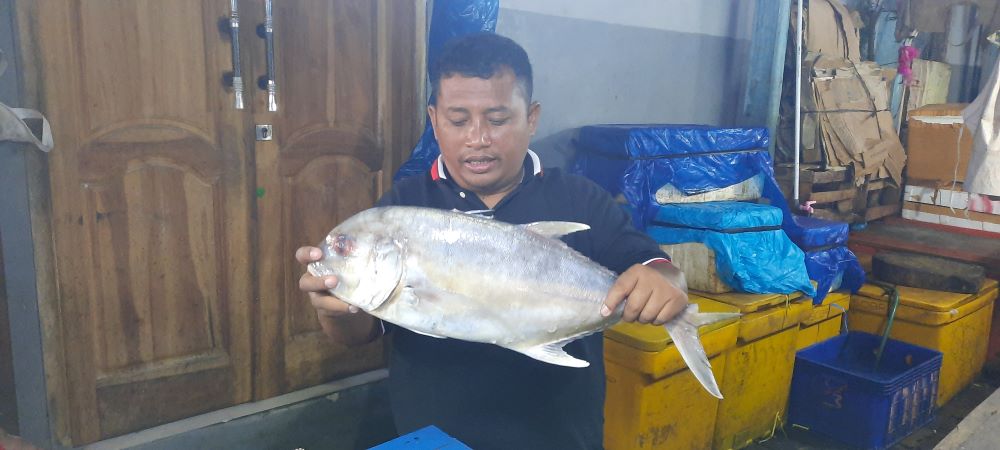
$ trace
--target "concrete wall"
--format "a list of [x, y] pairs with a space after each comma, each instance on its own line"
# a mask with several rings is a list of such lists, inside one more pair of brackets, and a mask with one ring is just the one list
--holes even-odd
[[502, 0], [496, 32], [512, 38], [525, 47], [533, 64], [535, 77], [534, 98], [542, 103], [541, 123], [532, 148], [539, 152], [547, 166], [564, 166], [573, 153], [570, 143], [578, 126], [600, 123], [693, 123], [715, 125], [731, 125], [741, 99], [754, 2], [747, 0], [634, 0], [619, 2], [600, 0]]

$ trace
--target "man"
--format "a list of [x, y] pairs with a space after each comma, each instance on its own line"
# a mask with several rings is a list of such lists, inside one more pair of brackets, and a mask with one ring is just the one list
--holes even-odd
[[[431, 72], [432, 102], [427, 110], [442, 153], [426, 175], [401, 180], [379, 201], [379, 205], [422, 206], [482, 214], [513, 224], [548, 220], [582, 222], [592, 229], [562, 238], [573, 248], [621, 275], [605, 300], [601, 313], [607, 315], [626, 299], [624, 321], [663, 324], [688, 304], [683, 274], [674, 267], [649, 237], [631, 228], [629, 217], [601, 188], [584, 178], [542, 168], [538, 157], [527, 148], [539, 120], [541, 106], [532, 100], [532, 74], [527, 55], [517, 43], [495, 34], [476, 34], [448, 43]], [[602, 337], [597, 333], [566, 345], [567, 353], [590, 362], [589, 368], [568, 368], [547, 364], [498, 346], [424, 336], [378, 321], [326, 293], [338, 280], [322, 279], [304, 274], [299, 287], [308, 293], [324, 331], [335, 340], [352, 346], [371, 341], [388, 329], [393, 335], [389, 384], [393, 414], [400, 434], [433, 424], [475, 449], [545, 449], [602, 448], [603, 435], [604, 374]], [[295, 253], [303, 265], [321, 258], [320, 249], [305, 246]]]

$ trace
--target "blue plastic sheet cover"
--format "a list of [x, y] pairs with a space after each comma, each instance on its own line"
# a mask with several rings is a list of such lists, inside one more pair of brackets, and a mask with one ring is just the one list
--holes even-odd
[[[655, 212], [655, 191], [668, 183], [689, 196], [730, 186], [744, 181], [760, 173], [765, 173], [765, 192], [777, 193], [779, 200], [784, 202], [773, 176], [770, 154], [766, 150], [769, 141], [767, 128], [722, 128], [699, 125], [595, 125], [581, 128], [577, 141], [579, 151], [573, 170], [592, 179], [614, 195], [622, 194], [634, 208], [633, 223], [639, 229], [644, 229]], [[766, 189], [768, 182], [773, 184], [771, 192]]]
[[642, 125], [614, 124], [612, 125], [594, 125], [582, 127], [578, 137], [581, 150], [609, 155], [615, 155], [631, 159], [661, 156], [758, 149], [769, 145], [767, 128], [724, 128], [702, 125], [680, 124], [648, 124]]
[[781, 210], [775, 207], [759, 204], [734, 201], [661, 205], [655, 206], [655, 211], [652, 216], [653, 225], [670, 225], [683, 227], [721, 231], [727, 230], [748, 229], [771, 227], [780, 227], [783, 219]]
[[846, 246], [839, 246], [805, 253], [805, 264], [809, 277], [817, 282], [817, 293], [814, 297], [814, 304], [821, 304], [837, 278], [843, 277], [838, 290], [847, 290], [855, 294], [865, 282], [865, 273], [855, 255]]
[[849, 227], [847, 223], [827, 220], [804, 216], [792, 216], [793, 226], [786, 227], [786, 232], [793, 241], [802, 248], [807, 250], [837, 245], [843, 245], [848, 241]]
[[[577, 140], [578, 149], [585, 154], [592, 154], [604, 160], [618, 159], [645, 162], [627, 166], [625, 176], [631, 176], [633, 182], [647, 184], [646, 188], [652, 192], [669, 182], [687, 195], [697, 194], [729, 186], [744, 181], [760, 172], [759, 167], [744, 161], [757, 158], [751, 150], [767, 149], [768, 143], [768, 133], [766, 128], [720, 128], [701, 125], [594, 125], [581, 128]], [[737, 152], [724, 155], [706, 155], [706, 153]], [[703, 155], [695, 159], [689, 155]]]
[[804, 253], [780, 230], [739, 233], [725, 233], [701, 230], [668, 228], [651, 226], [647, 231], [659, 244], [674, 244], [690, 242], [701, 242], [715, 252], [716, 270], [723, 281], [737, 291], [753, 293], [774, 293], [789, 294], [795, 292], [801, 292], [809, 296], [816, 296], [816, 290], [810, 282], [804, 261]]
[[[428, 69], [435, 60], [445, 43], [453, 38], [474, 33], [495, 31], [499, 8], [499, 0], [434, 0], [431, 18], [431, 26], [428, 38], [427, 59]], [[430, 121], [427, 120], [424, 132], [411, 153], [410, 157], [400, 168], [394, 176], [394, 182], [409, 176], [424, 173], [441, 152], [434, 136]]]

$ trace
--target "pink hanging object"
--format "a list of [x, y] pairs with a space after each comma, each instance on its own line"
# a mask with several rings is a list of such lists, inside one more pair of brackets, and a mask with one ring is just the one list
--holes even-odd
[[902, 77], [905, 85], [910, 86], [913, 82], [912, 62], [919, 57], [919, 49], [909, 45], [900, 46], [899, 52], [898, 67], [898, 72]]

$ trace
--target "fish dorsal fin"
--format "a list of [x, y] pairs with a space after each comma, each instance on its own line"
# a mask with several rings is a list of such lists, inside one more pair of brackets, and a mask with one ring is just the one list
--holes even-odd
[[589, 362], [574, 357], [566, 353], [562, 347], [563, 342], [556, 342], [558, 343], [545, 344], [532, 347], [518, 351], [532, 358], [548, 363], [563, 366], [580, 368], [589, 366]]
[[359, 285], [357, 290], [350, 300], [354, 304], [367, 312], [375, 310], [388, 300], [399, 285], [403, 274], [403, 248], [397, 241], [390, 239], [383, 239], [376, 243], [374, 263], [370, 275], [364, 278]]
[[558, 221], [541, 221], [522, 225], [524, 229], [546, 237], [557, 239], [565, 235], [590, 229], [590, 226], [582, 223]]

